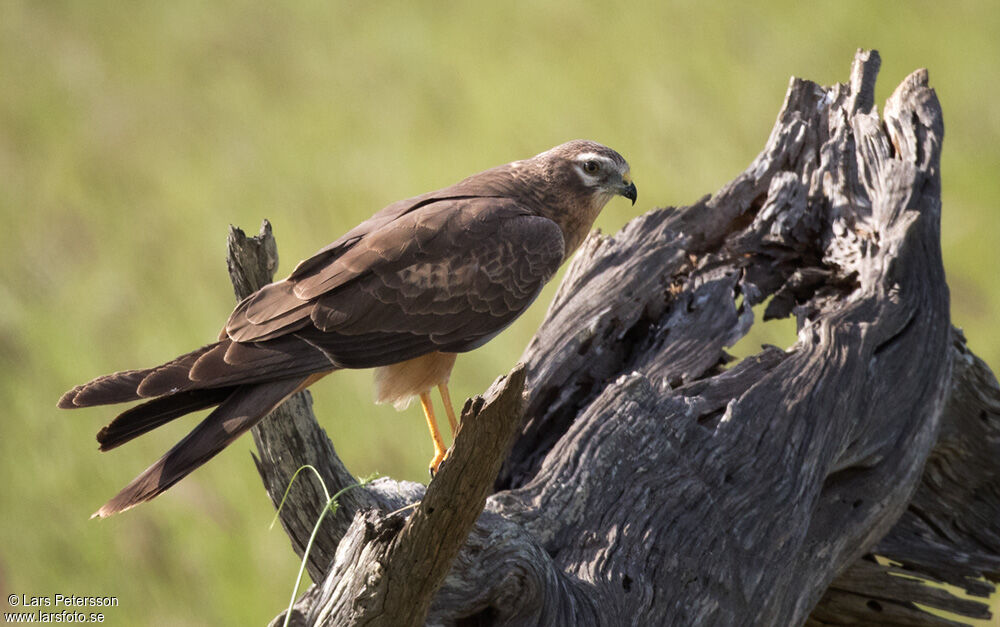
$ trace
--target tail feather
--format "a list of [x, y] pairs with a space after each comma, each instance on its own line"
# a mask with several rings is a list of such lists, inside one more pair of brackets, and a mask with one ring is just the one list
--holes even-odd
[[[187, 376], [188, 369], [183, 366], [192, 363], [201, 355], [212, 349], [217, 344], [211, 344], [181, 356], [157, 367], [119, 372], [99, 377], [87, 383], [75, 387], [64, 394], [60, 399], [57, 406], [64, 409], [128, 402], [184, 390], [191, 387], [192, 383]], [[174, 375], [170, 380], [170, 385], [155, 394], [146, 393], [141, 389], [144, 382], [152, 376], [165, 370]], [[167, 377], [160, 375], [157, 380], [163, 381]]]
[[122, 412], [99, 432], [97, 438], [102, 451], [110, 450], [185, 414], [214, 406], [218, 406], [191, 432], [98, 511], [94, 517], [106, 517], [153, 498], [213, 457], [292, 394], [336, 368], [325, 352], [312, 343], [293, 334], [264, 342], [237, 343], [227, 338], [181, 356], [154, 368], [120, 372], [100, 377], [66, 392], [57, 404], [63, 409], [143, 400], [147, 402]]
[[154, 399], [121, 413], [111, 422], [100, 430], [97, 436], [101, 451], [108, 451], [183, 415], [222, 403], [234, 392], [235, 387], [194, 390], [179, 393]]
[[69, 409], [96, 405], [111, 404], [134, 401], [142, 397], [137, 394], [138, 385], [153, 369], [145, 369], [119, 372], [103, 376], [81, 385], [75, 387], [64, 394], [58, 402], [57, 407], [64, 409]]
[[91, 517], [105, 517], [121, 512], [153, 498], [167, 489], [212, 458], [311, 379], [307, 377], [296, 377], [258, 384], [239, 386], [210, 414], [193, 430], [162, 457], [131, 482]]
[[154, 368], [126, 371], [103, 376], [76, 387], [63, 395], [58, 404], [59, 408], [72, 408], [126, 402], [163, 396], [175, 396], [179, 393], [211, 388], [233, 388], [238, 385], [267, 382], [279, 378], [291, 378], [328, 370], [333, 365], [326, 354], [308, 341], [295, 336], [287, 336], [264, 342], [236, 343], [226, 339], [202, 347]]
[[190, 376], [190, 370], [200, 357], [219, 347], [217, 342], [176, 358], [158, 367], [151, 369], [138, 385], [137, 392], [142, 398], [151, 398], [159, 396], [168, 395], [191, 388], [193, 382]]

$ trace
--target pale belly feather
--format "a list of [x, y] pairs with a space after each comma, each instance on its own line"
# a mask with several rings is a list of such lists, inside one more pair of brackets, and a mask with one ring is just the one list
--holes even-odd
[[380, 404], [385, 403], [392, 403], [396, 409], [406, 409], [413, 397], [429, 391], [438, 385], [447, 382], [456, 359], [456, 353], [433, 352], [423, 356], [387, 366], [377, 367], [374, 372], [375, 388], [375, 402]]

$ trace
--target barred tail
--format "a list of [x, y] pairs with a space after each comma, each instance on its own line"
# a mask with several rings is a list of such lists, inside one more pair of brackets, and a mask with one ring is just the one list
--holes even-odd
[[[162, 457], [137, 477], [95, 513], [92, 517], [105, 517], [124, 511], [141, 503], [152, 499], [176, 483], [216, 455], [280, 404], [288, 397], [309, 382], [310, 377], [298, 377], [257, 384], [242, 385], [235, 388], [224, 401], [193, 430]], [[124, 429], [124, 441], [134, 436]], [[171, 410], [163, 411], [162, 416], [171, 415]], [[147, 430], [146, 423], [140, 420], [140, 424]]]

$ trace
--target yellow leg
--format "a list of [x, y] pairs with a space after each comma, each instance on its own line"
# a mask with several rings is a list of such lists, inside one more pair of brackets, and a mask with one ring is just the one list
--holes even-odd
[[441, 396], [450, 425], [452, 436], [454, 438], [458, 425], [453, 409], [453, 407], [448, 388], [446, 382], [438, 385], [438, 389]]
[[438, 428], [433, 409], [431, 396], [429, 392], [420, 393], [420, 399], [430, 433], [434, 446], [434, 456], [430, 462], [429, 467], [432, 478], [439, 466], [446, 456], [446, 449]]

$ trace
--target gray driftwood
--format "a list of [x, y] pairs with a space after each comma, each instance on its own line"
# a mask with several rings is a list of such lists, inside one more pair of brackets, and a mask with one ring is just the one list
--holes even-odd
[[[923, 70], [906, 77], [878, 115], [873, 99], [878, 53], [858, 51], [848, 83], [826, 88], [794, 78], [766, 147], [748, 169], [720, 191], [687, 208], [652, 210], [610, 237], [591, 236], [571, 265], [543, 324], [522, 357], [527, 373], [522, 424], [519, 369], [464, 411], [464, 426], [449, 460], [429, 487], [386, 480], [349, 492], [322, 531], [308, 565], [315, 582], [293, 611], [292, 624], [575, 625], [960, 625], [924, 612], [915, 603], [974, 617], [988, 617], [986, 605], [919, 582], [915, 577], [959, 586], [982, 599], [1000, 576], [1000, 387], [952, 326], [940, 248], [940, 157], [943, 133], [941, 108]], [[352, 482], [302, 397], [255, 430], [260, 471], [272, 500], [279, 500], [292, 473], [304, 462], [318, 466], [332, 492]], [[725, 351], [750, 329], [757, 304], [765, 319], [795, 315], [799, 339], [787, 349], [768, 347], [734, 365]], [[270, 278], [275, 254], [269, 230], [251, 241], [234, 232], [230, 263], [240, 293]], [[309, 477], [294, 487], [281, 519], [299, 554], [323, 505], [321, 493]], [[511, 451], [504, 433], [522, 425]], [[255, 246], [265, 262], [253, 271]]]

